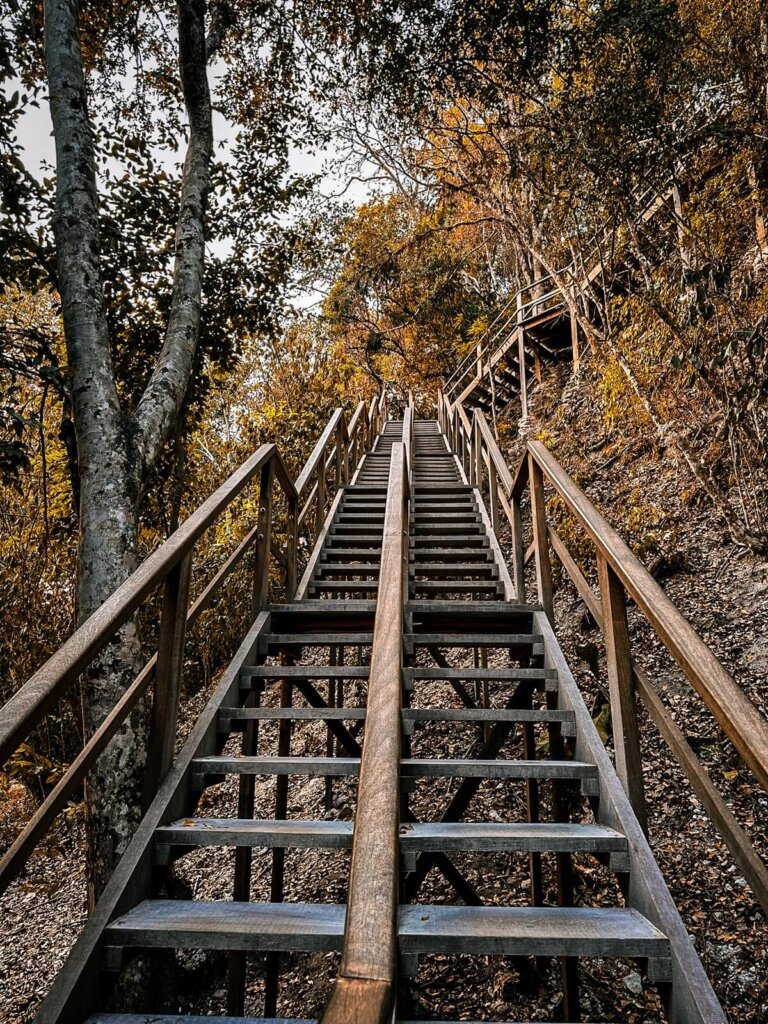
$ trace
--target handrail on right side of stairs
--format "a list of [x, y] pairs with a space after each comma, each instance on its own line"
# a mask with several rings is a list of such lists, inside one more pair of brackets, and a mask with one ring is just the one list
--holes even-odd
[[[641, 822], [645, 815], [639, 735], [635, 711], [636, 694], [640, 697], [650, 716], [728, 848], [764, 912], [768, 915], [768, 869], [654, 688], [649, 677], [632, 656], [626, 609], [628, 595], [709, 709], [724, 734], [764, 790], [768, 791], [768, 722], [647, 569], [543, 444], [531, 439], [515, 473], [511, 472], [481, 411], [476, 408], [471, 424], [463, 408], [441, 392], [438, 397], [438, 423], [450, 446], [463, 465], [470, 483], [485, 493], [494, 529], [499, 530], [502, 512], [509, 525], [517, 600], [525, 600], [525, 564], [534, 557], [538, 597], [554, 627], [553, 591], [550, 552], [551, 547], [605, 638], [611, 708], [618, 773]], [[596, 595], [547, 514], [544, 485], [550, 486], [595, 548], [601, 592]], [[527, 488], [530, 492], [532, 543], [528, 544], [524, 532], [522, 498]]]

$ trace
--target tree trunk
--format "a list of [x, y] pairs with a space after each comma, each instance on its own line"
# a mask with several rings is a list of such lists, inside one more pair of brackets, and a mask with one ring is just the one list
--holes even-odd
[[[140, 819], [146, 749], [147, 705], [142, 700], [98, 761], [88, 778], [86, 792], [88, 857], [87, 862], [89, 903], [92, 908], [129, 841]], [[135, 570], [137, 563], [137, 514], [136, 487], [128, 482], [125, 467], [114, 466], [115, 460], [105, 473], [97, 466], [80, 472], [82, 492], [77, 597], [79, 622], [84, 621]], [[90, 736], [112, 710], [143, 664], [142, 650], [135, 622], [129, 622], [83, 677], [83, 713], [86, 735]]]
[[[139, 509], [142, 491], [177, 420], [193, 369], [200, 328], [205, 241], [205, 216], [213, 153], [212, 115], [207, 73], [206, 0], [184, 0], [178, 3], [179, 75], [189, 122], [189, 137], [181, 185], [180, 208], [176, 229], [173, 288], [166, 337], [147, 387], [131, 420], [121, 410], [114, 373], [100, 262], [99, 214], [95, 154], [79, 35], [80, 0], [45, 0], [45, 51], [57, 165], [55, 233], [60, 292], [71, 383], [73, 417], [77, 444], [80, 534], [77, 591], [77, 622], [82, 624], [136, 569]], [[142, 702], [100, 758], [87, 783], [88, 867], [90, 903], [98, 897], [139, 821], [146, 750], [146, 708]], [[114, 707], [143, 664], [142, 651], [135, 623], [129, 623], [88, 672], [83, 685], [83, 712], [87, 736], [92, 734]]]
[[[98, 200], [92, 132], [87, 113], [87, 98], [78, 33], [79, 0], [47, 0], [45, 36], [51, 110], [57, 153], [57, 204], [55, 225], [61, 300], [72, 386], [72, 403], [77, 441], [79, 480], [79, 540], [76, 621], [81, 625], [136, 568], [138, 481], [127, 429], [116, 393], [99, 259]], [[94, 903], [137, 824], [144, 755], [145, 711], [142, 705], [104, 753], [88, 782], [86, 796], [87, 813], [89, 898]], [[85, 735], [93, 734], [141, 667], [141, 651], [135, 626], [129, 623], [82, 680]]]

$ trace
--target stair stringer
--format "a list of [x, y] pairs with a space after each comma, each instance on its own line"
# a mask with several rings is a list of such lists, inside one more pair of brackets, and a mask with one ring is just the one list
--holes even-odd
[[544, 636], [544, 666], [558, 672], [558, 707], [563, 710], [573, 710], [576, 720], [575, 758], [595, 764], [599, 775], [599, 801], [596, 813], [598, 822], [623, 833], [628, 840], [629, 870], [626, 903], [641, 913], [667, 936], [670, 945], [671, 973], [667, 1008], [672, 1024], [726, 1024], [727, 1020], [644, 834], [588, 710], [550, 623], [543, 611], [535, 611], [534, 630]]

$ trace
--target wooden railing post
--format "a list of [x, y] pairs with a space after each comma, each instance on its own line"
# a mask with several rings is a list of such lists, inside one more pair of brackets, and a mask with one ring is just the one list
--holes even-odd
[[337, 429], [335, 443], [335, 482], [337, 490], [346, 484], [346, 475], [344, 446], [343, 429], [343, 423], [340, 419]]
[[520, 496], [514, 494], [511, 499], [511, 507], [512, 513], [510, 525], [512, 534], [514, 578], [517, 600], [522, 603], [526, 602], [525, 557], [525, 543]]
[[157, 659], [144, 784], [143, 803], [145, 809], [149, 806], [172, 763], [176, 731], [178, 708], [182, 678], [192, 560], [190, 551], [169, 572], [165, 581]]
[[255, 544], [252, 613], [254, 618], [268, 604], [269, 582], [269, 564], [270, 560], [274, 481], [275, 477], [275, 460], [271, 459], [261, 470], [260, 482], [258, 524], [258, 532]]
[[599, 551], [597, 556], [610, 703], [617, 773], [626, 791], [641, 827], [647, 832], [647, 818], [635, 697], [635, 693], [626, 610], [626, 600], [623, 586], [603, 555]]
[[290, 602], [295, 594], [297, 582], [297, 559], [298, 529], [297, 525], [298, 515], [298, 498], [294, 495], [289, 495], [287, 499], [286, 544], [286, 600]]
[[536, 568], [538, 597], [549, 620], [554, 625], [554, 616], [552, 574], [549, 552], [549, 542], [546, 515], [543, 474], [533, 455], [529, 453], [529, 469], [531, 508]]
[[496, 467], [490, 452], [488, 450], [486, 463], [488, 475], [489, 501], [492, 530], [498, 537], [500, 530], [499, 500], [498, 495], [498, 477]]
[[472, 441], [471, 472], [474, 486], [482, 490], [483, 477], [482, 446], [479, 423], [476, 414], [473, 418], [472, 435]]
[[322, 530], [325, 519], [326, 485], [326, 462], [325, 453], [323, 450], [317, 469], [317, 479], [316, 483], [317, 487], [316, 502], [315, 525], [315, 537], [319, 536]]

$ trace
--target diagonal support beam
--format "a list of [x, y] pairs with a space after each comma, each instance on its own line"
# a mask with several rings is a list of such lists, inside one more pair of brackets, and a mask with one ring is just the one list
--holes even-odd
[[[444, 823], [458, 821], [465, 813], [472, 799], [477, 792], [482, 781], [478, 778], [468, 778], [463, 780], [439, 820]], [[424, 851], [417, 856], [415, 869], [408, 877], [405, 884], [405, 893], [406, 903], [414, 901], [422, 884], [432, 867], [438, 867], [437, 858], [446, 856]], [[480, 749], [478, 759], [495, 759], [501, 751], [510, 734], [517, 727], [515, 722], [503, 722], [495, 724], [489, 737]], [[530, 682], [520, 682], [507, 703], [507, 709], [523, 708], [530, 704], [533, 689]]]

